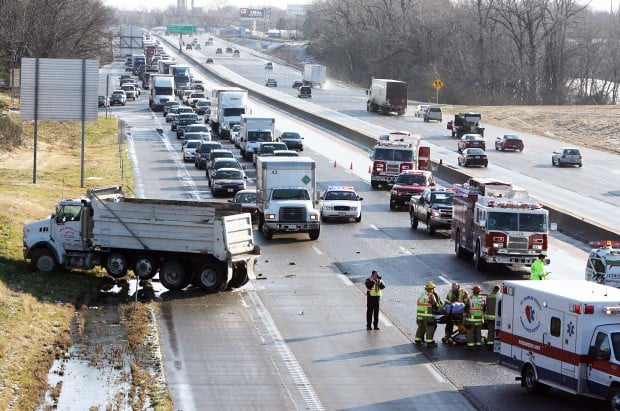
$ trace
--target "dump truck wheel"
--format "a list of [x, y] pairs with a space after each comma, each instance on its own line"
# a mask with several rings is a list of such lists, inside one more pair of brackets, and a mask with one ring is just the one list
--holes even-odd
[[206, 291], [211, 293], [221, 291], [225, 286], [225, 272], [215, 262], [209, 262], [201, 265], [196, 271], [196, 278], [198, 285]]
[[173, 260], [165, 262], [160, 269], [159, 278], [162, 285], [166, 288], [170, 290], [180, 290], [186, 287], [189, 283], [189, 277], [185, 269], [181, 263]]
[[53, 272], [56, 268], [57, 263], [53, 254], [52, 251], [47, 248], [40, 248], [33, 251], [31, 257], [31, 267], [37, 271], [43, 273], [49, 273]]
[[115, 278], [122, 278], [126, 276], [128, 270], [126, 257], [122, 253], [115, 252], [108, 254], [105, 265], [105, 268], [109, 275]]
[[133, 271], [136, 276], [141, 280], [147, 280], [152, 278], [156, 275], [157, 271], [157, 264], [152, 257], [147, 255], [143, 255], [138, 257], [135, 261], [133, 265]]
[[246, 284], [249, 280], [247, 270], [247, 266], [244, 264], [237, 266], [233, 268], [233, 275], [231, 280], [227, 285], [232, 288], [237, 288], [242, 286]]

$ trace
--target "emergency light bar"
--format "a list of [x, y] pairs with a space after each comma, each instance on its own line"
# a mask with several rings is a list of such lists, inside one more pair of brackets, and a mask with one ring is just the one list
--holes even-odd
[[599, 248], [620, 248], [620, 241], [612, 240], [601, 240], [597, 241], [594, 241], [590, 243], [591, 246]]
[[350, 186], [328, 186], [328, 190], [346, 190], [353, 191], [354, 189], [354, 187]]
[[376, 145], [377, 146], [387, 147], [402, 148], [413, 148], [413, 143], [399, 142], [379, 141], [378, 141]]
[[570, 312], [573, 312], [577, 314], [594, 314], [594, 306], [592, 305], [584, 304], [583, 306], [579, 304], [570, 304], [569, 309]]

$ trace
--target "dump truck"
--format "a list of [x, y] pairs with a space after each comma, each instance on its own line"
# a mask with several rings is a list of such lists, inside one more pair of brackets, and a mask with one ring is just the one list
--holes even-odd
[[447, 129], [451, 131], [452, 137], [461, 138], [465, 134], [477, 134], [484, 136], [485, 129], [480, 125], [481, 113], [463, 112], [462, 113], [456, 114], [454, 120], [449, 121], [447, 124]]
[[124, 278], [130, 269], [140, 280], [152, 279], [158, 272], [161, 284], [169, 290], [180, 290], [191, 284], [198, 285], [210, 293], [241, 286], [254, 277], [254, 266], [260, 254], [260, 249], [253, 241], [251, 215], [241, 212], [240, 206], [229, 203], [178, 200], [134, 198], [126, 197], [121, 186], [88, 189], [82, 198], [60, 200], [54, 213], [48, 218], [26, 224], [23, 230], [23, 255], [38, 272], [49, 273], [60, 267], [67, 269], [91, 269], [101, 265], [113, 278]]

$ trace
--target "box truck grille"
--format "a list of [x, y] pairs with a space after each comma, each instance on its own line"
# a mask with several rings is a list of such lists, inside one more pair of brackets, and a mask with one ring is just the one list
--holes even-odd
[[301, 207], [281, 207], [279, 214], [279, 220], [282, 222], [306, 222], [306, 212], [305, 208]]
[[511, 251], [522, 251], [524, 252], [528, 250], [528, 237], [518, 237], [510, 236], [508, 242], [508, 249]]

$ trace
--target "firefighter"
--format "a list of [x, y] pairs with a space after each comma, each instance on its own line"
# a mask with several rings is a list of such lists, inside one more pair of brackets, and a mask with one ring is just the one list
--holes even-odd
[[481, 332], [484, 319], [484, 308], [485, 303], [483, 298], [480, 294], [481, 290], [480, 286], [477, 285], [473, 287], [473, 295], [469, 297], [466, 303], [466, 327], [467, 347], [468, 349], [481, 348], [482, 342]]
[[[469, 296], [466, 290], [462, 289], [459, 284], [455, 282], [456, 283], [452, 283], [451, 288], [446, 297], [446, 303], [452, 303], [456, 302], [465, 303]], [[453, 332], [454, 325], [450, 320], [446, 323], [444, 339], [443, 337], [442, 342], [449, 342]]]
[[425, 290], [418, 299], [417, 304], [417, 326], [418, 326], [415, 337], [415, 344], [418, 345], [425, 343], [427, 347], [436, 347], [437, 345], [434, 339], [434, 335], [436, 328], [436, 322], [433, 316], [433, 314], [438, 312], [441, 302], [439, 297], [435, 291], [435, 284], [431, 281], [425, 285]]
[[486, 343], [488, 348], [492, 350], [494, 343], [495, 325], [495, 321], [497, 294], [499, 291], [500, 287], [496, 285], [493, 289], [491, 293], [487, 296], [485, 306], [485, 313], [484, 317], [488, 332], [487, 333], [487, 338]]
[[530, 279], [533, 280], [545, 280], [547, 275], [544, 267], [544, 263], [545, 255], [543, 254], [539, 254], [535, 261], [531, 264], [531, 268]]
[[373, 323], [375, 330], [379, 330], [378, 323], [380, 306], [380, 298], [385, 285], [382, 280], [382, 277], [378, 275], [378, 270], [373, 270], [370, 277], [366, 279], [365, 283], [367, 290], [367, 310], [366, 314], [367, 324], [367, 330], [371, 330], [371, 323]]

